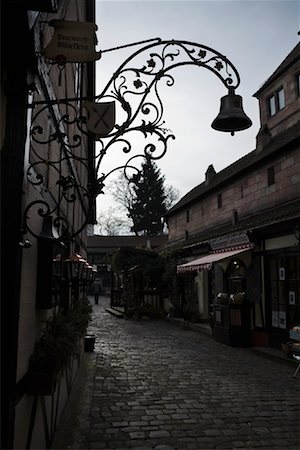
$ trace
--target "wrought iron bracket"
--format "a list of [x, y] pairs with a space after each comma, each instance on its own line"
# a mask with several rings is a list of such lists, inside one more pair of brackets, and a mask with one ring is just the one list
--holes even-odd
[[[125, 175], [129, 180], [134, 181], [133, 175], [138, 176], [139, 170], [137, 162], [140, 158], [150, 157], [157, 160], [165, 155], [169, 141], [175, 138], [174, 134], [166, 127], [163, 118], [163, 104], [159, 92], [159, 86], [163, 83], [169, 87], [173, 86], [175, 81], [171, 73], [177, 67], [190, 65], [209, 70], [232, 92], [240, 85], [240, 78], [237, 70], [227, 57], [207, 46], [193, 42], [177, 40], [160, 40], [157, 42], [148, 44], [136, 51], [121, 64], [100, 94], [94, 97], [54, 98], [34, 102], [28, 106], [33, 109], [30, 133], [30, 144], [33, 157], [26, 174], [27, 181], [32, 187], [43, 186], [45, 181], [45, 172], [51, 168], [52, 176], [56, 176], [56, 181], [51, 183], [51, 189], [56, 189], [57, 193], [51, 192], [52, 199], [56, 201], [53, 207], [46, 199], [36, 200], [26, 205], [24, 213], [24, 231], [36, 236], [33, 224], [36, 212], [40, 217], [51, 216], [61, 238], [72, 239], [80, 233], [89, 222], [91, 213], [96, 197], [104, 192], [105, 183], [108, 177], [118, 170], [123, 169]], [[105, 102], [114, 102], [116, 110], [116, 121], [111, 131], [104, 135], [91, 134], [88, 128], [88, 115], [83, 105], [85, 100], [92, 101], [98, 104]], [[82, 202], [84, 214], [82, 222], [76, 230], [69, 222], [63, 204], [74, 206], [78, 199]], [[104, 174], [101, 170], [104, 157], [109, 153], [118, 150], [124, 155], [129, 155], [127, 161]], [[79, 151], [87, 138], [92, 136], [97, 140], [95, 155], [82, 156]], [[78, 174], [88, 170], [93, 166], [94, 174], [84, 183]], [[146, 140], [141, 151], [140, 140], [136, 154], [135, 143], [137, 134]], [[52, 118], [53, 126], [45, 127], [45, 114]], [[51, 148], [55, 144], [59, 150], [52, 153]], [[67, 173], [63, 168], [67, 166], [72, 169]]]

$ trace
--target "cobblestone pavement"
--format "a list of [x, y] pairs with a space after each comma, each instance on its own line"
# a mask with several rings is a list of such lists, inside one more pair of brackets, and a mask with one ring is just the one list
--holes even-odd
[[299, 397], [300, 377], [292, 378], [293, 368], [258, 356], [249, 349], [232, 347], [216, 342], [210, 337], [165, 321], [145, 320], [127, 320], [114, 317], [105, 311], [109, 299], [101, 298], [100, 304], [94, 307], [93, 318], [88, 330], [97, 336], [95, 352], [87, 355], [90, 384], [90, 395], [85, 397], [86, 404], [85, 431], [85, 437], [76, 448], [104, 449], [124, 449], [131, 448], [147, 450], [196, 449], [300, 449], [300, 402]]

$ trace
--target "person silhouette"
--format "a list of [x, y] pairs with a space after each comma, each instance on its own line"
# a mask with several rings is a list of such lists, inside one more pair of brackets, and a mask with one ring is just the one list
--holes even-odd
[[101, 289], [101, 286], [98, 280], [97, 279], [94, 283], [93, 289], [94, 291], [94, 296], [95, 304], [98, 304], [99, 302], [99, 297]]

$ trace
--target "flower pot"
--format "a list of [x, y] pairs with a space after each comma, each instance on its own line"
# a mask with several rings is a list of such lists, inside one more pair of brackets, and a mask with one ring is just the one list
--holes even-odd
[[84, 340], [84, 351], [87, 352], [92, 352], [94, 351], [95, 339], [96, 339], [95, 335], [85, 335]]

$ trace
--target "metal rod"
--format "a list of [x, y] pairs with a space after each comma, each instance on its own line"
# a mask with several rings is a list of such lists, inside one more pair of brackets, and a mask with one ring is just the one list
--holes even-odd
[[152, 39], [144, 40], [132, 43], [119, 46], [108, 49], [102, 50], [100, 51], [101, 55], [103, 53], [112, 51], [117, 50], [124, 48], [131, 47], [133, 46], [142, 44], [150, 42], [157, 41], [158, 43], [162, 41], [162, 39], [160, 38], [150, 38]]

